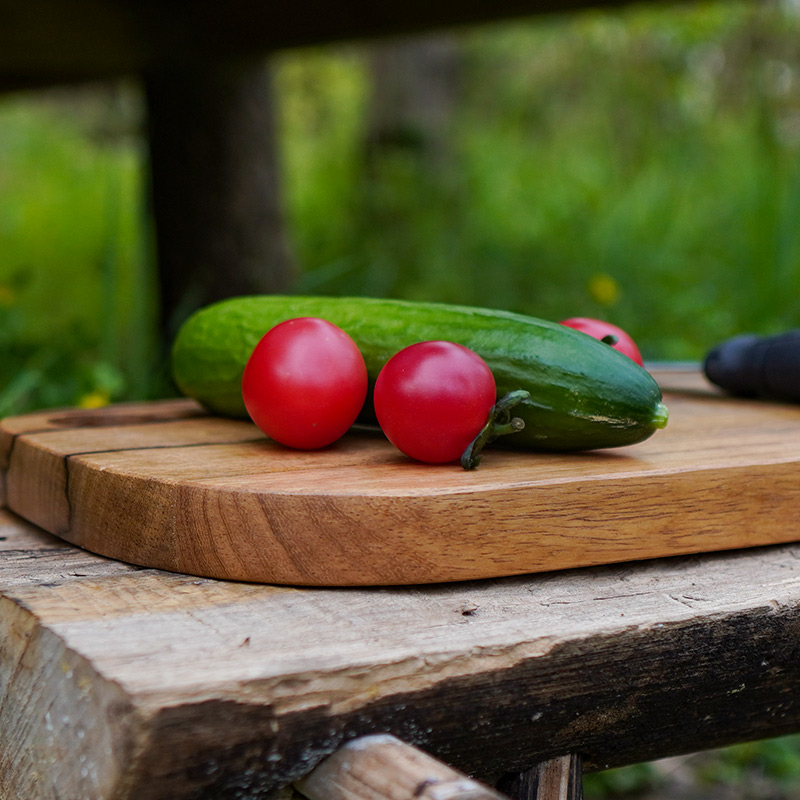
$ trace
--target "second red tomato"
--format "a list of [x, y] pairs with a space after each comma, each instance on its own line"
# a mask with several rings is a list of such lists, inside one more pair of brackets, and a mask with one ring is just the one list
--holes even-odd
[[411, 345], [393, 356], [378, 374], [374, 394], [375, 411], [379, 424], [390, 442], [407, 456], [426, 463], [447, 463], [459, 460], [463, 452], [485, 425], [496, 400], [496, 388], [494, 378], [486, 362], [472, 350], [454, 343], [442, 341], [429, 341]]

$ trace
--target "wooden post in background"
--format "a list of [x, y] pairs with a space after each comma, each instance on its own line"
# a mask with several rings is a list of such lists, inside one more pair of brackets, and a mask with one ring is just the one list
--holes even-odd
[[458, 38], [450, 34], [436, 34], [397, 38], [376, 42], [370, 48], [370, 66], [371, 86], [366, 129], [368, 157], [372, 159], [392, 150], [401, 149], [415, 154], [430, 164], [448, 163], [452, 147], [451, 138], [453, 118], [459, 95], [462, 61], [461, 47]]
[[582, 759], [577, 753], [543, 761], [525, 772], [507, 776], [498, 784], [498, 788], [514, 800], [583, 800], [582, 779]]
[[162, 313], [162, 332], [169, 342], [182, 320], [194, 309], [209, 302], [244, 293], [266, 293], [286, 290], [291, 284], [292, 262], [281, 206], [269, 66], [262, 60], [242, 62], [183, 62], [163, 66], [145, 77], [151, 172], [151, 197], [156, 229], [157, 254]]

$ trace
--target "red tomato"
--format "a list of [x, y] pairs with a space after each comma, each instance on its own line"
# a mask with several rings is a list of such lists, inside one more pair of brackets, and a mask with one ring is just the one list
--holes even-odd
[[374, 402], [377, 419], [388, 439], [407, 456], [426, 463], [444, 463], [457, 461], [486, 423], [496, 399], [496, 388], [493, 375], [484, 360], [473, 351], [460, 345], [443, 341], [429, 341], [412, 345], [395, 354], [379, 372], [374, 391]]
[[337, 326], [319, 318], [296, 318], [279, 324], [266, 333], [255, 348], [245, 368], [242, 381], [242, 394], [247, 411], [261, 430], [277, 442], [298, 449], [316, 449], [329, 445], [341, 437], [354, 422], [362, 407], [367, 393], [367, 373], [363, 357], [352, 339]]
[[643, 360], [639, 350], [633, 339], [622, 329], [608, 322], [590, 318], [577, 317], [564, 320], [559, 324], [579, 330], [599, 340], [606, 340], [613, 347], [626, 355], [640, 365], [643, 365]]

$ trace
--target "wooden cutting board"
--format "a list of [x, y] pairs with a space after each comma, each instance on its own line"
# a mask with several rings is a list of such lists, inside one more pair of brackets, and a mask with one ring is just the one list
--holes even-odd
[[58, 410], [9, 418], [0, 423], [0, 462], [3, 502], [15, 512], [57, 536], [96, 553], [127, 562], [208, 577], [297, 585], [392, 585], [475, 579], [800, 540], [800, 407], [719, 397], [695, 372], [657, 372], [671, 416], [669, 426], [642, 444], [624, 448], [569, 455], [535, 454], [489, 449], [477, 470], [417, 464], [403, 457], [376, 432], [353, 432], [328, 449], [315, 452], [290, 451], [266, 439], [251, 423], [208, 416], [191, 400], [119, 405], [97, 410]]

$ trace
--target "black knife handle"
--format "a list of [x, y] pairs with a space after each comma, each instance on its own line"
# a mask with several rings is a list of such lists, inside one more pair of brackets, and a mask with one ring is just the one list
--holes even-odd
[[706, 357], [704, 364], [704, 372], [709, 381], [730, 393], [738, 396], [800, 402], [800, 330], [793, 330], [779, 335], [764, 337], [753, 335], [741, 335], [725, 341], [711, 350]]

